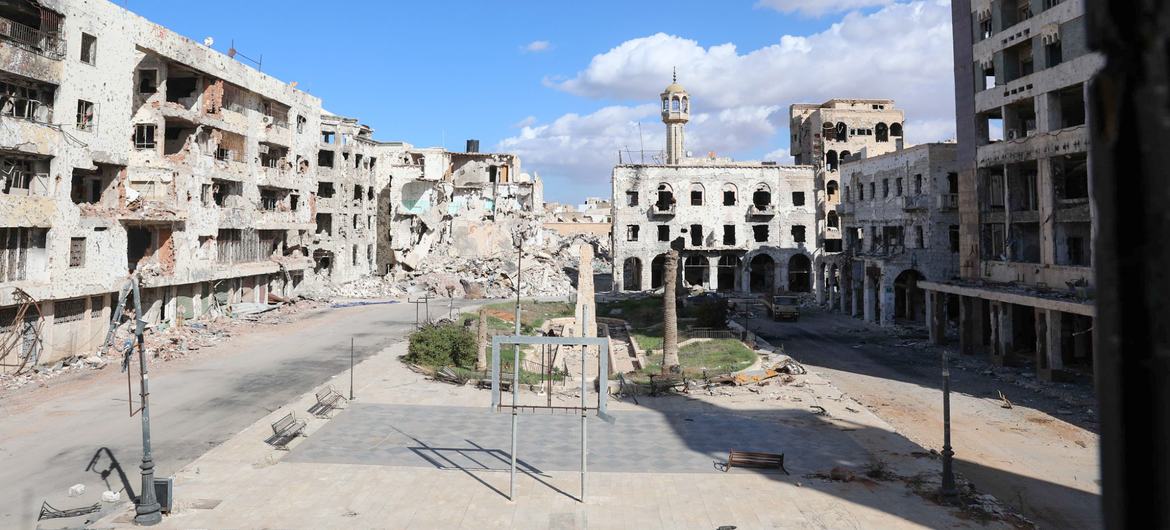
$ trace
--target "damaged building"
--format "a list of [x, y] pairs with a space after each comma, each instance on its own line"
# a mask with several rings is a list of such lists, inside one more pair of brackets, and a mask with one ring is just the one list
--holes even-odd
[[[83, 2], [14, 0], [0, 3], [0, 234], [0, 324], [24, 361], [47, 363], [72, 354], [95, 351], [104, 340], [118, 292], [130, 274], [140, 277], [147, 324], [197, 318], [235, 304], [266, 303], [271, 295], [289, 297], [311, 283], [368, 274], [374, 261], [376, 186], [389, 184], [389, 165], [377, 162], [395, 147], [369, 140], [370, 129], [323, 112], [320, 99], [106, 1]], [[14, 323], [18, 313], [36, 321], [36, 325]]]
[[[815, 172], [814, 176], [816, 224], [814, 231], [818, 251], [814, 256], [814, 282], [819, 286], [827, 284], [826, 273], [835, 266], [839, 270], [850, 266], [849, 257], [841, 255], [843, 248], [841, 223], [837, 209], [842, 197], [842, 179], [841, 166], [848, 160], [856, 160], [884, 154], [904, 148], [903, 112], [895, 107], [894, 101], [887, 99], [855, 99], [835, 98], [820, 104], [795, 104], [790, 106], [790, 151], [796, 164], [813, 166]], [[824, 302], [826, 290], [817, 288], [818, 302]]]
[[479, 140], [468, 140], [465, 152], [454, 152], [439, 148], [417, 148], [404, 144], [390, 159], [390, 184], [383, 189], [378, 199], [377, 211], [385, 229], [379, 234], [376, 255], [376, 269], [380, 274], [419, 271], [427, 259], [472, 259], [496, 256], [513, 248], [512, 234], [517, 222], [537, 220], [543, 212], [543, 186], [539, 176], [522, 172], [520, 158], [513, 154], [479, 152]]
[[612, 205], [613, 285], [615, 291], [648, 291], [663, 286], [665, 255], [673, 247], [681, 250], [679, 269], [684, 285], [715, 291], [756, 292], [813, 292], [812, 264], [817, 246], [813, 167], [809, 166], [782, 166], [772, 162], [739, 162], [713, 156], [696, 158], [687, 156], [684, 147], [684, 126], [690, 118], [689, 94], [675, 81], [660, 95], [663, 120], [667, 127], [666, 164], [620, 164], [614, 168], [612, 178]]
[[1076, 0], [957, 0], [952, 8], [955, 63], [956, 108], [959, 148], [957, 152], [960, 226], [959, 243], [959, 279], [948, 281], [927, 280], [918, 284], [927, 291], [931, 337], [938, 342], [945, 340], [947, 313], [958, 313], [960, 350], [967, 354], [986, 352], [1001, 364], [1034, 364], [1040, 378], [1092, 373], [1095, 282], [1093, 253], [1095, 229], [1087, 156], [1090, 135], [1086, 125], [1086, 84], [1101, 67], [1104, 59], [1087, 48], [1084, 2]]
[[952, 143], [930, 143], [859, 159], [851, 158], [841, 165], [839, 172], [842, 177], [841, 202], [836, 207], [844, 237], [844, 254], [848, 259], [843, 266], [827, 262], [826, 287], [829, 306], [887, 327], [898, 321], [924, 323], [926, 313], [925, 293], [917, 284], [923, 280], [946, 281], [957, 275], [959, 241], [957, 175], [955, 168], [956, 145]]

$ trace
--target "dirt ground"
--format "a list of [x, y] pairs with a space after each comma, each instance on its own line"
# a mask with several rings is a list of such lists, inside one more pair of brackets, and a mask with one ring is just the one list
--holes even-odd
[[1042, 528], [1097, 528], [1101, 527], [1098, 441], [1095, 404], [1092, 387], [1086, 384], [1038, 382], [1025, 368], [992, 367], [985, 358], [957, 355], [955, 345], [936, 347], [928, 344], [924, 329], [904, 328], [887, 331], [841, 314], [806, 310], [799, 322], [774, 322], [764, 317], [747, 321], [748, 327], [814, 371], [822, 374], [849, 396], [894, 426], [903, 435], [926, 448], [941, 451], [943, 434], [941, 352], [946, 348], [951, 368], [952, 441], [957, 471], [976, 485], [1027, 516]]

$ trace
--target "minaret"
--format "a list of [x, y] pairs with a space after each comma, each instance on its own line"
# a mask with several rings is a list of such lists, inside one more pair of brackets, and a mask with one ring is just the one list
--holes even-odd
[[672, 77], [672, 83], [660, 95], [662, 103], [662, 119], [667, 128], [666, 164], [671, 165], [679, 164], [681, 160], [685, 158], [684, 141], [684, 126], [689, 120], [689, 96], [685, 89], [677, 83], [677, 72]]

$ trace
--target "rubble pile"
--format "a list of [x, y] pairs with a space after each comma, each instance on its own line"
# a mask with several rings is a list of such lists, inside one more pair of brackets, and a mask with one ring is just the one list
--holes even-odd
[[526, 248], [518, 275], [515, 250], [503, 249], [491, 256], [467, 257], [452, 257], [433, 251], [422, 270], [406, 270], [401, 267], [382, 277], [366, 277], [332, 288], [332, 297], [349, 298], [396, 298], [428, 295], [433, 297], [478, 298], [507, 298], [515, 295], [516, 276], [520, 276], [521, 296], [531, 297], [561, 296], [573, 291], [574, 279], [579, 262], [578, 245], [587, 244], [594, 246], [596, 259], [602, 260], [602, 264], [594, 266], [603, 270], [609, 269], [609, 243], [606, 238], [584, 235], [564, 237], [547, 230], [535, 239], [538, 243]]
[[[292, 321], [296, 314], [324, 307], [323, 303], [310, 300], [302, 300], [295, 303], [281, 303], [262, 313], [238, 314], [234, 317], [224, 316], [190, 321], [177, 325], [166, 323], [146, 326], [144, 332], [144, 347], [149, 361], [168, 361], [186, 357], [197, 350], [213, 346], [237, 333], [256, 328], [256, 324], [275, 325]], [[117, 366], [123, 361], [118, 351], [128, 340], [133, 341], [133, 332], [130, 321], [126, 321], [115, 331], [114, 346], [107, 352], [100, 351], [70, 356], [52, 365], [40, 365], [19, 374], [0, 373], [0, 390], [14, 390], [32, 384], [43, 387], [50, 380], [62, 375], [87, 370], [101, 369], [109, 365]]]

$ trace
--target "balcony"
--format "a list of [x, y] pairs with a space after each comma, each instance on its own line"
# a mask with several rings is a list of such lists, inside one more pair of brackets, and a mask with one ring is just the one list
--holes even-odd
[[657, 203], [651, 206], [650, 214], [656, 216], [673, 216], [676, 212], [676, 204], [672, 202], [667, 204], [661, 203]]
[[771, 204], [751, 204], [748, 209], [748, 213], [749, 217], [766, 217], [775, 215], [775, 206]]
[[65, 43], [56, 32], [45, 32], [6, 18], [0, 17], [0, 39], [30, 50], [54, 60], [64, 59], [65, 54]]
[[927, 209], [928, 201], [927, 202], [928, 197], [923, 195], [917, 195], [913, 196], [906, 196], [900, 197], [901, 209], [908, 211], [924, 210]]
[[958, 207], [958, 193], [947, 193], [937, 196], [937, 208], [940, 210], [956, 210]]

